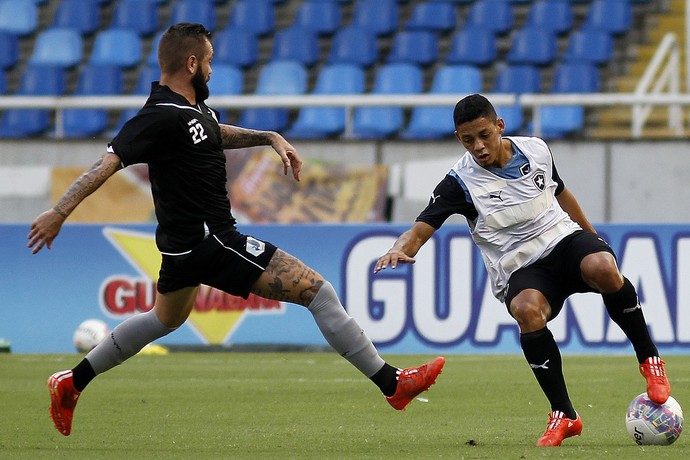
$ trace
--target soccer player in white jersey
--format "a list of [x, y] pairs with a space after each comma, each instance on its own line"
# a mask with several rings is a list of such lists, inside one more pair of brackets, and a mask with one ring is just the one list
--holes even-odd
[[264, 145], [272, 147], [281, 158], [285, 174], [291, 169], [294, 180], [299, 180], [302, 161], [295, 148], [277, 133], [246, 129], [219, 123], [217, 113], [206, 105], [213, 52], [209, 33], [202, 24], [180, 23], [171, 26], [162, 36], [158, 50], [161, 80], [152, 84], [151, 95], [139, 113], [126, 123], [99, 160], [72, 184], [55, 206], [38, 216], [31, 225], [28, 245], [36, 253], [44, 247], [50, 248], [68, 215], [88, 196], [119, 170], [131, 164], [144, 163], [148, 165], [157, 220], [156, 243], [162, 255], [155, 306], [151, 311], [128, 318], [73, 368], [54, 373], [47, 381], [51, 399], [50, 414], [57, 429], [65, 436], [71, 433], [73, 414], [79, 396], [92, 379], [123, 362], [149, 343], [172, 332], [186, 321], [192, 310], [199, 285], [205, 284], [244, 298], [251, 293], [270, 299], [295, 303], [308, 309], [329, 345], [381, 389], [389, 404], [400, 411], [420, 393], [434, 383], [446, 360], [441, 356], [417, 368], [400, 369], [390, 365], [381, 358], [370, 339], [343, 307], [332, 285], [312, 268], [268, 242], [241, 233], [237, 230], [228, 197], [225, 149]]
[[551, 406], [547, 429], [537, 442], [538, 446], [560, 446], [563, 439], [581, 434], [582, 422], [569, 397], [562, 371], [561, 354], [546, 323], [558, 315], [567, 297], [577, 292], [596, 292], [601, 294], [609, 316], [620, 326], [634, 347], [640, 371], [645, 378], [650, 399], [657, 403], [664, 403], [670, 395], [670, 385], [656, 347], [649, 334], [634, 286], [620, 273], [614, 252], [589, 223], [577, 201], [558, 175], [551, 152], [544, 141], [535, 137], [503, 137], [504, 121], [498, 117], [492, 104], [482, 95], [474, 94], [459, 100], [454, 111], [455, 136], [467, 151], [433, 190], [432, 198], [411, 227], [399, 237], [390, 250], [376, 261], [375, 272], [402, 264], [414, 263], [417, 252], [450, 215], [461, 214], [467, 219], [471, 235], [481, 252], [496, 297], [504, 303], [519, 326], [521, 348]]

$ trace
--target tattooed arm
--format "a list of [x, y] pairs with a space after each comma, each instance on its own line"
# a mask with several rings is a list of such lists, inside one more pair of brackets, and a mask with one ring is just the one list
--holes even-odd
[[220, 124], [221, 136], [221, 146], [225, 149], [229, 149], [269, 145], [277, 152], [280, 157], [284, 167], [284, 174], [288, 174], [288, 169], [291, 168], [295, 180], [300, 181], [299, 176], [302, 164], [302, 160], [294, 147], [279, 134], [272, 131], [264, 131], [248, 129], [230, 125]]
[[46, 246], [50, 249], [53, 241], [58, 234], [62, 225], [71, 212], [88, 196], [98, 189], [109, 177], [122, 168], [120, 158], [112, 153], [106, 153], [88, 170], [75, 180], [53, 208], [42, 213], [33, 222], [28, 236], [29, 242], [27, 246], [33, 249], [32, 253], [36, 253]]

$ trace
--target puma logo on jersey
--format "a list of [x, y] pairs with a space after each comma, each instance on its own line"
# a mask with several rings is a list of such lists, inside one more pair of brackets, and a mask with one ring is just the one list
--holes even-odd
[[548, 370], [550, 368], [546, 365], [551, 361], [548, 359], [542, 364], [529, 364], [532, 369], [544, 369]]
[[502, 197], [501, 196], [502, 191], [497, 191], [499, 192], [490, 192], [489, 194], [489, 198], [492, 199], [496, 199], [502, 201], [503, 201]]
[[435, 197], [433, 193], [431, 195], [431, 200], [432, 204], [435, 203], [436, 199], [440, 197], [440, 194], [436, 196]]
[[624, 314], [631, 313], [638, 309], [641, 309], [641, 306], [638, 302], [634, 307], [623, 309], [622, 311]]

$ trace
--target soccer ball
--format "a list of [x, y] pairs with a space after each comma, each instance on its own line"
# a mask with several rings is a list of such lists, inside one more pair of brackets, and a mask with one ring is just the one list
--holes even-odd
[[681, 434], [684, 419], [682, 408], [673, 397], [669, 397], [667, 401], [661, 405], [655, 403], [650, 400], [646, 392], [633, 399], [627, 410], [626, 417], [626, 423], [627, 431], [635, 442], [640, 445], [669, 445], [676, 441]]
[[104, 339], [110, 331], [107, 325], [104, 321], [97, 319], [89, 319], [84, 321], [78, 326], [73, 335], [73, 341], [74, 345], [79, 352], [85, 353], [90, 351]]

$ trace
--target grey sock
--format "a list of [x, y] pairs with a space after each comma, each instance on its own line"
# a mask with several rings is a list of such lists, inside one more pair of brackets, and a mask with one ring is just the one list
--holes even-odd
[[145, 313], [138, 314], [129, 318], [117, 326], [105, 340], [88, 353], [86, 357], [96, 374], [100, 374], [120, 364], [138, 352], [147, 344], [176, 330], [163, 325], [153, 310]]
[[382, 368], [385, 362], [379, 355], [372, 342], [353, 318], [349, 316], [339, 300], [331, 284], [327, 280], [322, 286], [313, 300], [307, 307], [312, 314], [317, 325], [330, 346], [359, 370], [368, 378], [373, 375]]

